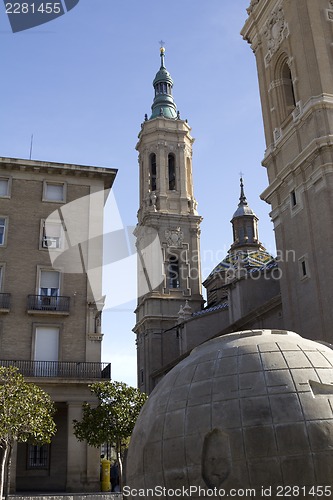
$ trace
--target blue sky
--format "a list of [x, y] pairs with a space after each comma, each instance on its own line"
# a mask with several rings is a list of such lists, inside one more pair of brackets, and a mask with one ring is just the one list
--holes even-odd
[[[124, 226], [135, 226], [138, 206], [138, 165], [135, 147], [145, 112], [149, 114], [153, 98], [152, 82], [159, 67], [159, 40], [164, 39], [166, 48], [166, 66], [174, 80], [173, 94], [182, 118], [188, 118], [195, 139], [193, 158], [194, 189], [199, 212], [203, 217], [201, 240], [203, 279], [225, 254], [232, 240], [230, 219], [238, 204], [240, 171], [244, 172], [245, 190], [249, 203], [259, 217], [259, 237], [269, 251], [275, 252], [273, 228], [268, 215], [270, 207], [258, 198], [267, 185], [266, 171], [261, 165], [265, 148], [255, 58], [249, 46], [239, 34], [247, 15], [248, 0], [170, 0], [166, 3], [147, 0], [80, 0], [79, 4], [67, 14], [40, 27], [13, 34], [5, 13], [4, 5], [0, 3], [1, 87], [0, 156], [24, 158], [29, 157], [30, 137], [34, 134], [33, 159], [112, 167], [119, 170], [113, 190]], [[104, 312], [103, 321], [104, 342], [103, 359], [112, 362], [112, 377], [136, 385], [135, 336], [131, 331], [135, 323], [135, 300]], [[112, 227], [112, 213], [107, 205], [105, 216]]]

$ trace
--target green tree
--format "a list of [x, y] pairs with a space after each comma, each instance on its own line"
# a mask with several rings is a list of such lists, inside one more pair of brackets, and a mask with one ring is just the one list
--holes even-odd
[[54, 405], [49, 395], [40, 388], [34, 384], [26, 382], [24, 378], [15, 367], [0, 367], [0, 500], [3, 493], [5, 477], [7, 477], [6, 499], [9, 492], [9, 486], [11, 459], [12, 450], [15, 442], [31, 442], [39, 445], [50, 442], [52, 437], [56, 431], [56, 427], [53, 419]]
[[122, 485], [123, 465], [123, 453], [129, 442], [136, 420], [143, 405], [148, 396], [137, 389], [122, 382], [98, 382], [90, 385], [91, 392], [97, 397], [98, 401], [97, 406], [92, 406], [88, 403], [83, 403], [83, 417], [81, 421], [74, 420], [74, 433], [79, 441], [87, 441], [88, 445], [99, 448], [103, 443], [109, 443], [115, 447], [119, 466], [120, 487]]

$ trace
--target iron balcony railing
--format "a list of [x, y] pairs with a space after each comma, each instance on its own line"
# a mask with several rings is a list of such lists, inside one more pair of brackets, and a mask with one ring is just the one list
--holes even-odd
[[0, 293], [0, 309], [10, 309], [10, 294], [8, 293]]
[[62, 296], [54, 296], [32, 295], [28, 295], [28, 310], [33, 311], [46, 311], [65, 312], [69, 312], [70, 302], [70, 297]]
[[8, 367], [9, 366], [15, 366], [23, 376], [30, 377], [55, 377], [71, 379], [111, 379], [111, 364], [107, 363], [91, 362], [67, 362], [45, 361], [17, 360], [0, 360], [0, 366]]

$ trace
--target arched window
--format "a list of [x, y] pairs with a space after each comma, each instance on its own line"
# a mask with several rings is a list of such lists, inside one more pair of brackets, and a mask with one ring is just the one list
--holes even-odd
[[287, 62], [288, 61], [285, 61], [282, 67], [282, 71], [281, 71], [283, 91], [284, 91], [285, 104], [288, 114], [294, 109], [296, 105], [294, 89], [292, 81], [292, 77], [290, 68]]
[[168, 268], [168, 282], [169, 288], [179, 288], [180, 286], [179, 267], [179, 263], [178, 258], [176, 255], [172, 255], [169, 257]]
[[292, 112], [296, 106], [295, 90], [293, 84], [293, 80], [291, 70], [289, 64], [289, 60], [287, 54], [282, 54], [277, 63], [275, 67], [275, 79], [276, 97], [277, 101], [276, 103], [278, 112], [279, 126]]
[[253, 243], [254, 238], [253, 223], [252, 218], [251, 220], [247, 222], [246, 229], [246, 235], [248, 239], [248, 243]]
[[169, 186], [169, 190], [176, 190], [176, 180], [175, 161], [175, 157], [174, 155], [170, 153], [168, 156], [168, 172]]
[[239, 225], [238, 228], [238, 238], [240, 243], [243, 243], [244, 241], [245, 236], [244, 231], [244, 227], [241, 225]]
[[156, 157], [156, 153], [155, 155], [154, 153], [150, 155], [150, 190], [152, 191], [156, 191], [157, 187], [157, 181], [156, 183], [157, 177]]

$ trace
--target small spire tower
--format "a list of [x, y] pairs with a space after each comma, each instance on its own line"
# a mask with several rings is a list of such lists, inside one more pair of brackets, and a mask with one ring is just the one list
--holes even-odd
[[234, 240], [230, 250], [233, 251], [240, 250], [244, 248], [249, 249], [259, 248], [261, 245], [258, 239], [258, 218], [248, 204], [244, 191], [243, 177], [240, 177], [240, 195], [238, 207], [234, 214], [231, 221], [233, 228], [233, 238]]

